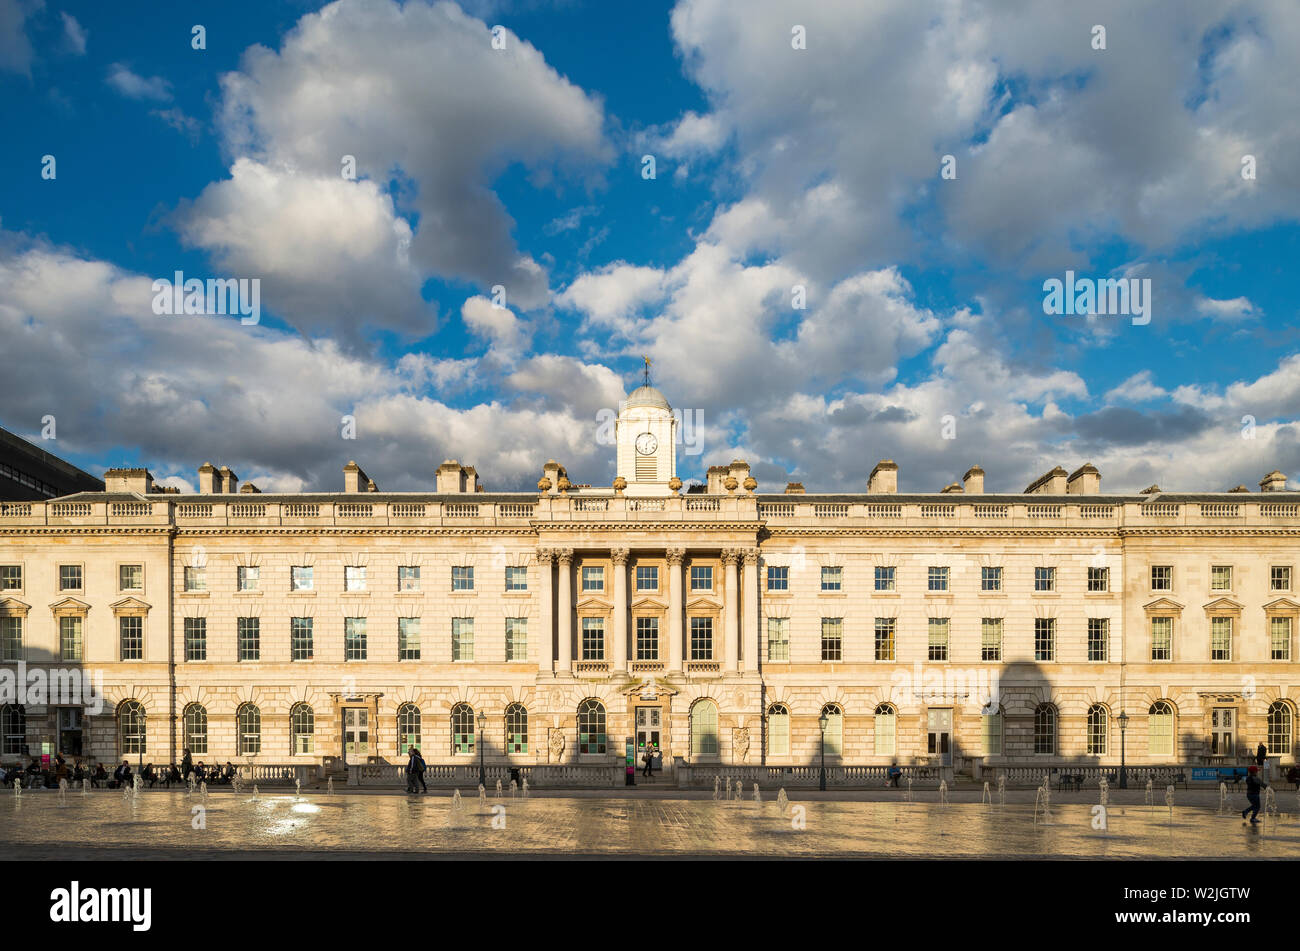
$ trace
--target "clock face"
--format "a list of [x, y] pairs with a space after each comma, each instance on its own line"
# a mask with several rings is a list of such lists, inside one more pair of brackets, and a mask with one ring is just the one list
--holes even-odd
[[656, 437], [652, 434], [647, 432], [640, 435], [636, 438], [635, 447], [638, 453], [644, 455], [649, 455], [655, 452], [658, 444]]

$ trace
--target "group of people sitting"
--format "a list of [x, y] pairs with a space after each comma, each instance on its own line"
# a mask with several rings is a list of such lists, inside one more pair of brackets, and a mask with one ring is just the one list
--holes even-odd
[[[19, 764], [7, 767], [0, 766], [0, 785], [11, 787], [19, 783], [25, 788], [58, 788], [60, 780], [66, 780], [69, 785], [80, 785], [88, 779], [93, 788], [119, 788], [133, 786], [135, 772], [126, 758], [109, 774], [102, 762], [87, 768], [79, 758], [70, 767], [61, 753], [57, 755], [47, 768], [36, 757], [30, 757], [26, 768]], [[210, 785], [230, 785], [236, 776], [236, 768], [229, 760], [223, 767], [217, 763], [206, 767], [203, 762], [193, 763], [186, 749], [181, 768], [174, 763], [158, 769], [152, 763], [145, 764], [139, 771], [141, 782], [151, 788], [158, 784], [168, 788], [173, 784], [185, 784], [191, 776], [196, 785], [206, 782]]]

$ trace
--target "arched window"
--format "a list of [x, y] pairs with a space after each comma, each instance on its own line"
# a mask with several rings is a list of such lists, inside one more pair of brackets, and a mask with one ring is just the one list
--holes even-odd
[[896, 756], [896, 710], [891, 704], [881, 703], [874, 710], [874, 725], [875, 755], [880, 756]]
[[841, 756], [843, 745], [843, 717], [842, 708], [837, 704], [831, 703], [824, 706], [822, 712], [826, 719], [827, 723], [825, 731], [825, 754], [832, 756]]
[[294, 705], [291, 709], [291, 720], [292, 752], [296, 755], [314, 754], [314, 711], [310, 705], [301, 702]]
[[710, 757], [718, 755], [719, 747], [717, 706], [711, 699], [700, 699], [692, 706], [690, 712], [691, 742], [691, 757]]
[[582, 701], [578, 708], [578, 729], [579, 753], [588, 754], [604, 754], [606, 750], [606, 720], [605, 709], [599, 701], [592, 699]]
[[1148, 738], [1149, 754], [1155, 756], [1172, 756], [1174, 751], [1174, 709], [1170, 703], [1160, 699], [1149, 708], [1148, 719]]
[[788, 708], [782, 704], [772, 704], [768, 710], [768, 756], [788, 756], [790, 751], [790, 717]]
[[1289, 755], [1292, 750], [1292, 711], [1288, 704], [1282, 701], [1274, 701], [1268, 709], [1267, 718], [1268, 737], [1267, 742], [1267, 750], [1268, 754]]
[[183, 724], [184, 740], [185, 746], [193, 755], [205, 755], [208, 751], [208, 724], [207, 711], [201, 704], [191, 703], [184, 709]]
[[475, 749], [475, 734], [474, 711], [467, 703], [458, 703], [453, 707], [451, 714], [452, 754], [472, 754]]
[[20, 755], [24, 753], [26, 745], [26, 716], [24, 706], [16, 704], [8, 704], [0, 708], [0, 750], [6, 755]]
[[1087, 751], [1088, 755], [1103, 756], [1107, 755], [1108, 749], [1108, 725], [1109, 721], [1108, 712], [1105, 707], [1099, 704], [1094, 704], [1088, 708], [1087, 717]]
[[528, 750], [528, 714], [526, 709], [521, 703], [511, 703], [506, 709], [505, 717], [506, 733], [506, 753], [511, 754], [526, 754]]
[[995, 706], [991, 702], [982, 709], [981, 727], [984, 755], [989, 756], [1001, 755], [1003, 751], [1003, 711], [1001, 706]]
[[237, 729], [238, 751], [239, 755], [256, 755], [260, 753], [261, 739], [260, 709], [252, 703], [244, 703], [237, 709]]
[[122, 703], [118, 711], [120, 750], [123, 755], [143, 755], [146, 751], [146, 718], [144, 708], [137, 700], [127, 700]]
[[411, 703], [405, 703], [399, 706], [397, 713], [397, 727], [399, 754], [406, 754], [411, 746], [418, 749], [421, 745], [421, 714], [419, 708]]
[[1056, 751], [1057, 729], [1057, 710], [1052, 704], [1041, 704], [1035, 709], [1034, 722], [1034, 754], [1054, 755]]

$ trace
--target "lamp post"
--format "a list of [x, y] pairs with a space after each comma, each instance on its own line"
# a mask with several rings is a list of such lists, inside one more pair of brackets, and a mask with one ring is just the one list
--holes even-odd
[[828, 723], [828, 717], [824, 709], [818, 719], [821, 737], [819, 780], [819, 791], [826, 791], [825, 748], [825, 734]]
[[484, 760], [484, 746], [483, 742], [487, 718], [484, 712], [480, 710], [477, 716], [478, 734], [475, 741], [479, 744], [480, 756], [480, 763], [479, 784], [486, 789], [486, 778]]
[[1121, 731], [1121, 761], [1119, 773], [1119, 789], [1128, 789], [1126, 762], [1126, 731], [1129, 718], [1125, 712], [1121, 711], [1118, 720]]

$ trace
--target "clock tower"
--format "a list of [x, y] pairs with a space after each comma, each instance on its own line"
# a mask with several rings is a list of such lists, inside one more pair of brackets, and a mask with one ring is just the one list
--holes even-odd
[[647, 383], [630, 392], [620, 406], [615, 428], [616, 440], [616, 473], [628, 482], [624, 493], [629, 496], [670, 495], [669, 481], [676, 476], [675, 467], [677, 420], [663, 394]]

